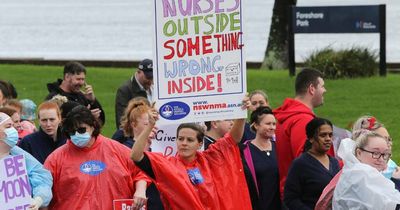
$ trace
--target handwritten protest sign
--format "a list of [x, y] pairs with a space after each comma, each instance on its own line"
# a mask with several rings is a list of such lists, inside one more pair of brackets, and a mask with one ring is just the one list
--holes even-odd
[[151, 146], [152, 152], [159, 152], [163, 154], [165, 156], [175, 156], [177, 151], [176, 146], [176, 130], [179, 125], [177, 124], [171, 124], [169, 125], [165, 125], [159, 126], [155, 137], [152, 141], [152, 145]]
[[177, 152], [176, 137], [177, 133], [177, 128], [180, 124], [171, 124], [169, 125], [165, 125], [159, 126], [155, 137], [152, 141], [152, 145], [151, 146], [152, 152], [159, 152], [163, 154], [165, 156], [175, 156]]
[[1, 209], [14, 210], [22, 210], [27, 209], [31, 203], [31, 188], [29, 182], [26, 166], [25, 159], [23, 155], [18, 155], [14, 156], [7, 156], [0, 160], [0, 199]]
[[209, 0], [205, 1], [193, 0], [154, 0], [155, 12], [155, 35], [154, 39], [155, 55], [154, 98], [157, 102], [161, 118], [158, 124], [168, 124], [175, 121], [183, 122], [204, 121], [220, 119], [230, 119], [246, 117], [246, 111], [241, 110], [241, 102], [246, 92], [246, 69], [243, 50], [244, 46], [243, 39], [242, 5], [240, 0]]

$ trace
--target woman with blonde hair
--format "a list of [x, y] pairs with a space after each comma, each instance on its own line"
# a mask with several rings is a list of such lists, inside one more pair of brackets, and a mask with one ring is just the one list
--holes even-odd
[[[387, 142], [391, 151], [392, 147], [392, 139], [384, 125], [373, 116], [370, 116], [366, 115], [361, 117], [354, 123], [352, 131], [353, 140], [358, 138], [360, 135], [366, 131], [372, 131], [382, 136]], [[400, 171], [398, 165], [391, 159], [389, 159], [387, 163], [387, 167], [382, 173], [385, 177], [389, 179], [393, 178], [398, 179], [400, 179]], [[393, 181], [397, 181], [395, 180], [391, 179]]]
[[356, 141], [349, 139], [344, 139], [339, 148], [338, 154], [344, 161], [344, 167], [341, 175], [335, 188], [332, 202], [333, 208], [337, 210], [358, 209], [366, 209], [370, 210], [379, 209], [398, 209], [400, 202], [400, 192], [396, 190], [393, 182], [385, 178], [380, 172], [386, 168], [386, 162], [391, 158], [391, 153], [388, 144], [384, 137], [374, 132], [367, 131], [360, 134]]
[[[146, 119], [136, 119], [139, 118], [145, 118], [144, 113], [147, 113], [150, 108], [150, 103], [146, 98], [142, 97], [137, 97], [130, 100], [127, 106], [121, 119], [121, 124], [119, 129], [113, 134], [112, 139], [116, 140], [121, 143], [130, 148], [132, 148], [134, 142], [133, 138], [135, 133], [136, 132], [137, 136], [141, 131], [137, 130], [138, 126], [140, 126], [138, 122]], [[149, 150], [149, 147], [145, 148]]]
[[[137, 97], [130, 100], [127, 107], [124, 111], [124, 114], [121, 118], [121, 129], [114, 134], [113, 139], [118, 140], [126, 146], [127, 146], [131, 149], [134, 143], [133, 137], [141, 135], [140, 134], [149, 123], [150, 115], [149, 117], [149, 112], [151, 109], [149, 102], [146, 98], [142, 97]], [[147, 203], [147, 208], [153, 210], [159, 210], [163, 209], [162, 203], [160, 197], [158, 190], [153, 183], [148, 186], [146, 193], [148, 198]], [[149, 137], [146, 145], [143, 151], [150, 151], [151, 140], [154, 136], [155, 131], [154, 129], [152, 133]], [[120, 137], [114, 136], [117, 134]]]

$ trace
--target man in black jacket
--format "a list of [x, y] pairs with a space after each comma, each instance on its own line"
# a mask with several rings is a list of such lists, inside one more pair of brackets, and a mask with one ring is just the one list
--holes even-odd
[[86, 75], [86, 69], [81, 63], [77, 62], [68, 62], [64, 67], [64, 76], [63, 80], [59, 79], [53, 83], [48, 83], [47, 86], [49, 93], [46, 98], [47, 101], [52, 98], [56, 95], [61, 95], [67, 97], [69, 101], [74, 101], [89, 108], [94, 116], [95, 118], [99, 120], [102, 126], [105, 122], [105, 115], [101, 105], [96, 98], [93, 89], [91, 85], [87, 85], [85, 81]]
[[116, 94], [115, 105], [116, 126], [118, 130], [119, 129], [121, 117], [123, 116], [124, 111], [128, 104], [131, 99], [139, 96], [147, 98], [152, 103], [152, 96], [153, 74], [153, 61], [149, 59], [145, 59], [140, 62], [137, 70], [133, 76], [121, 86], [118, 89]]

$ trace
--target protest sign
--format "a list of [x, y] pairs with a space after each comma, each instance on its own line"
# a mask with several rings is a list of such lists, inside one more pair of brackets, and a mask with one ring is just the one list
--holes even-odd
[[241, 102], [246, 92], [246, 69], [243, 48], [243, 28], [242, 5], [241, 0], [210, 0], [206, 1], [190, 0], [154, 0], [154, 24], [155, 28], [154, 35], [155, 56], [154, 69], [154, 82], [155, 86], [153, 96], [161, 116], [158, 124], [169, 124], [177, 121], [182, 122], [187, 122], [242, 118], [246, 117], [247, 112], [241, 109]]
[[[175, 156], [177, 152], [176, 138], [177, 132], [177, 128], [180, 124], [172, 124], [168, 125], [165, 125], [159, 126], [154, 139], [153, 138], [151, 146], [152, 152], [159, 152], [163, 154], [165, 156]], [[203, 150], [204, 146], [203, 147], [199, 150]]]
[[[133, 199], [116, 199], [118, 200], [113, 200], [113, 210], [133, 210], [132, 206], [134, 202]], [[147, 208], [144, 206], [139, 210], [144, 210]]]
[[0, 199], [1, 209], [14, 210], [21, 210], [28, 209], [32, 201], [31, 196], [31, 187], [29, 183], [28, 175], [26, 167], [25, 159], [23, 155], [19, 155], [13, 156], [10, 155], [0, 160]]
[[172, 124], [168, 125], [163, 125], [159, 126], [154, 139], [153, 138], [151, 146], [152, 152], [159, 152], [163, 154], [165, 156], [175, 156], [177, 151], [176, 144], [176, 130], [179, 125], [177, 124]]

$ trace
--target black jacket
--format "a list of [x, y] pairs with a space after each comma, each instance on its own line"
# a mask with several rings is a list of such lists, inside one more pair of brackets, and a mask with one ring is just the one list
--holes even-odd
[[28, 152], [40, 162], [43, 164], [48, 156], [56, 149], [66, 143], [67, 139], [61, 132], [61, 128], [58, 128], [57, 137], [56, 142], [40, 128], [39, 131], [33, 133], [24, 137], [21, 141], [18, 146]]
[[119, 87], [116, 94], [115, 105], [116, 126], [118, 130], [120, 126], [120, 120], [123, 115], [124, 111], [128, 104], [131, 99], [137, 97], [141, 96], [142, 97], [147, 98], [147, 94], [145, 90], [141, 89], [134, 76], [132, 76], [132, 78], [124, 83], [123, 85]]
[[102, 126], [105, 122], [105, 113], [101, 105], [96, 98], [94, 102], [93, 102], [88, 99], [81, 93], [68, 93], [63, 91], [60, 87], [62, 80], [58, 79], [56, 82], [47, 84], [47, 88], [49, 92], [49, 93], [45, 99], [48, 100], [58, 94], [64, 96], [66, 96], [70, 101], [74, 101], [82, 105], [87, 106], [90, 104], [90, 108], [93, 109], [99, 108], [101, 110], [100, 117], [100, 118]]

